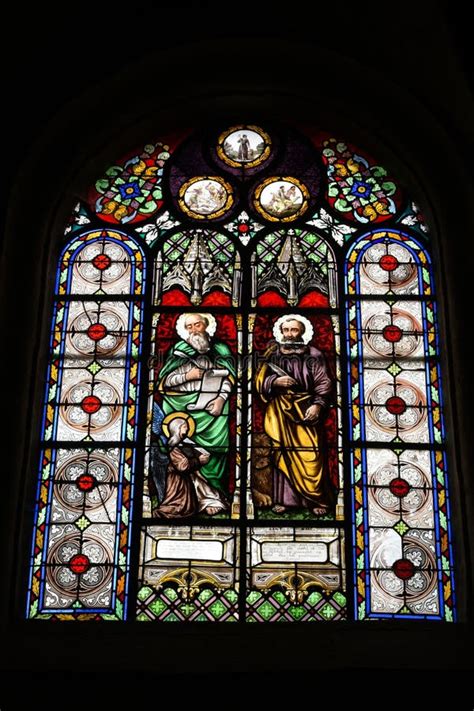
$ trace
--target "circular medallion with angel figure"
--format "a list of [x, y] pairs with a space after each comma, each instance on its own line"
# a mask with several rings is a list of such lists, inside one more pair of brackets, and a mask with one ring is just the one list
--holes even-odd
[[187, 181], [180, 187], [178, 200], [180, 208], [189, 216], [195, 219], [215, 219], [225, 215], [234, 204], [233, 190], [231, 186], [228, 182], [217, 176], [210, 177], [204, 176], [198, 176]]
[[272, 177], [265, 180], [256, 188], [254, 198], [254, 207], [264, 218], [273, 222], [280, 221], [286, 222], [295, 220], [305, 212], [308, 206], [309, 192], [305, 185], [295, 178], [291, 177]]

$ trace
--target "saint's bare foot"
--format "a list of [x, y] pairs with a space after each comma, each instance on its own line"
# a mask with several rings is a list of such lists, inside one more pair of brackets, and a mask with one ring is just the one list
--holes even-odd
[[209, 515], [214, 515], [219, 512], [220, 508], [216, 507], [209, 506], [205, 508], [204, 512]]
[[329, 507], [325, 506], [320, 506], [318, 507], [314, 507], [312, 510], [313, 514], [319, 516], [327, 514], [329, 510]]
[[275, 513], [279, 513], [277, 514], [283, 513], [286, 511], [286, 507], [282, 505], [278, 505], [278, 504], [274, 506], [273, 505], [272, 511]]

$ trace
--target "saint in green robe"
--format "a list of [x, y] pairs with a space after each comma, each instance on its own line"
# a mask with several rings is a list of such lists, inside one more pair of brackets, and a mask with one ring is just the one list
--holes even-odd
[[[189, 405], [193, 405], [197, 402], [199, 395], [199, 389], [194, 392], [184, 392], [179, 389], [165, 386], [166, 378], [175, 371], [187, 363], [193, 367], [189, 360], [175, 355], [173, 351], [177, 350], [194, 360], [199, 359], [200, 354], [187, 342], [180, 340], [169, 352], [165, 363], [159, 374], [159, 382], [158, 389], [163, 395], [162, 408], [165, 416], [173, 412], [189, 412], [195, 422], [195, 431], [192, 438], [197, 445], [205, 448], [211, 454], [208, 462], [200, 467], [200, 472], [212, 486], [223, 492], [228, 494], [229, 407], [229, 396], [220, 415], [215, 416], [204, 410], [188, 410]], [[235, 361], [229, 348], [226, 344], [218, 341], [211, 341], [211, 349], [204, 354], [210, 360], [214, 368], [227, 369], [229, 373], [227, 378], [233, 385], [236, 376]], [[200, 381], [194, 381], [197, 387]], [[215, 398], [220, 394], [216, 391]]]

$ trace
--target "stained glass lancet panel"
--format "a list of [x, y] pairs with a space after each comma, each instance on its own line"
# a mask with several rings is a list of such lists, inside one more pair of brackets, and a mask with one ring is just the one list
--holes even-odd
[[253, 506], [248, 512], [246, 618], [247, 622], [310, 621], [338, 620], [347, 618], [341, 416], [341, 387], [337, 271], [333, 250], [315, 229], [289, 228], [267, 234], [256, 243], [251, 259], [251, 305], [255, 310], [248, 317], [249, 380], [248, 385], [247, 457]]
[[453, 620], [454, 610], [450, 518], [446, 474], [445, 439], [439, 366], [439, 349], [432, 269], [427, 252], [415, 238], [401, 230], [372, 231], [359, 239], [349, 252], [346, 269], [348, 347], [350, 362], [349, 376], [354, 533], [355, 599], [358, 618], [410, 617]]
[[139, 379], [139, 358], [142, 341], [142, 320], [145, 268], [141, 249], [124, 233], [108, 229], [76, 233], [62, 253], [58, 267], [42, 430], [43, 449], [38, 484], [27, 615], [34, 618], [83, 619], [123, 619], [126, 613], [130, 552], [130, 525], [133, 497]]
[[239, 253], [231, 239], [215, 230], [196, 227], [188, 230], [181, 229], [159, 243], [155, 263], [148, 415], [143, 502], [143, 521], [141, 538], [137, 619], [141, 621], [235, 621], [239, 616], [240, 533], [234, 522], [239, 516], [242, 496], [240, 450], [242, 396], [241, 392], [242, 316], [233, 309], [240, 306], [242, 276]]

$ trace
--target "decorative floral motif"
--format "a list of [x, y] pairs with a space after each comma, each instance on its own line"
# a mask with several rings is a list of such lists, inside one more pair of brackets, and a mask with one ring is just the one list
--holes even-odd
[[413, 202], [411, 202], [409, 207], [403, 214], [399, 221], [401, 224], [406, 225], [418, 231], [422, 236], [427, 237], [429, 232], [429, 228], [425, 221], [424, 216], [417, 204]]
[[367, 159], [345, 144], [334, 139], [330, 139], [324, 142], [323, 158], [327, 167], [328, 181], [328, 195], [329, 203], [337, 210], [344, 213], [347, 219], [365, 223], [372, 223], [381, 222], [390, 218], [397, 212], [400, 202], [400, 192], [394, 182], [389, 179], [386, 171], [383, 167], [371, 164]]
[[95, 185], [95, 190], [91, 191], [89, 198], [90, 207], [105, 221], [115, 223], [123, 223], [140, 222], [157, 212], [162, 204], [161, 180], [165, 163], [170, 156], [169, 146], [161, 143], [145, 145], [142, 153], [125, 159], [121, 164], [115, 165], [107, 170], [105, 176], [99, 179]]
[[252, 219], [246, 211], [242, 211], [233, 221], [226, 224], [225, 226], [233, 235], [238, 237], [242, 244], [247, 245], [257, 232], [265, 227]]
[[89, 218], [85, 208], [81, 203], [77, 203], [72, 214], [69, 219], [68, 224], [66, 227], [64, 232], [65, 236], [72, 232], [78, 231], [80, 229], [91, 222]]
[[136, 232], [139, 236], [143, 238], [148, 245], [152, 246], [156, 240], [160, 238], [173, 228], [179, 226], [180, 222], [172, 218], [169, 211], [165, 211], [160, 214], [154, 223], [142, 225], [135, 228]]
[[319, 212], [315, 213], [313, 219], [308, 220], [308, 224], [312, 225], [322, 230], [329, 235], [341, 246], [351, 238], [356, 229], [344, 224], [331, 215], [321, 206]]

